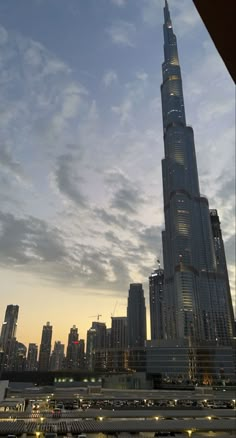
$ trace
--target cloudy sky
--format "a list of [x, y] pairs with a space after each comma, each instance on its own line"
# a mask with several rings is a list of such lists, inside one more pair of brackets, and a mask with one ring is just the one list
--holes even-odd
[[[111, 314], [115, 309], [115, 316], [125, 315], [129, 282], [143, 282], [148, 309], [147, 277], [156, 266], [156, 258], [162, 259], [161, 234], [163, 221], [161, 160], [163, 156], [162, 122], [160, 97], [161, 65], [163, 58], [163, 0], [1, 0], [0, 5], [0, 268], [1, 287], [0, 318], [2, 322], [7, 304], [20, 304], [18, 340], [27, 343], [40, 341], [42, 325], [50, 321], [54, 328], [53, 339], [65, 341], [70, 327], [76, 323], [82, 338], [98, 312], [109, 327]], [[201, 191], [208, 197], [211, 208], [217, 208], [221, 219], [233, 294], [234, 261], [234, 85], [191, 0], [169, 0], [171, 15], [178, 42], [188, 123], [194, 127]]]

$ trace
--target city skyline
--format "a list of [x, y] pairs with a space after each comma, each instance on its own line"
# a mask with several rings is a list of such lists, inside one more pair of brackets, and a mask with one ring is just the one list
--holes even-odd
[[[30, 338], [25, 341], [39, 343], [40, 329], [48, 321], [60, 328], [53, 339], [64, 341], [69, 328], [75, 323], [83, 339], [92, 316], [100, 312], [107, 325], [116, 302], [116, 316], [125, 316], [129, 283], [142, 281], [148, 305], [148, 277], [156, 267], [155, 258], [162, 258], [161, 232], [164, 227], [162, 197], [161, 160], [164, 156], [161, 114], [161, 100], [159, 88], [163, 55], [162, 22], [164, 1], [142, 1], [138, 6], [124, 0], [101, 0], [99, 16], [95, 19], [96, 5], [92, 2], [62, 2], [60, 7], [52, 0], [48, 3], [35, 0], [26, 15], [35, 25], [34, 30], [25, 22], [23, 16], [27, 1], [22, 2], [23, 6], [19, 18], [9, 16], [14, 0], [4, 7], [0, 6], [2, 19], [1, 38], [3, 72], [0, 83], [5, 87], [2, 110], [4, 115], [1, 121], [3, 136], [0, 152], [2, 191], [0, 195], [3, 200], [1, 213], [0, 258], [4, 294], [1, 313], [10, 301], [20, 305], [18, 339], [24, 342], [30, 327]], [[170, 1], [171, 14], [178, 37], [180, 61], [182, 67], [187, 120], [194, 128], [201, 191], [208, 196], [211, 208], [218, 208], [232, 282], [233, 278], [234, 232], [233, 222], [234, 182], [234, 112], [233, 83], [191, 2]], [[42, 34], [36, 24], [35, 13], [42, 19], [46, 12], [55, 12], [56, 19], [50, 33], [50, 19], [45, 22], [46, 33]], [[57, 39], [59, 30], [67, 29], [69, 22], [71, 26], [66, 39]], [[94, 28], [83, 29], [81, 35], [76, 27], [83, 20]], [[35, 328], [36, 314], [40, 323]], [[107, 12], [104, 20], [102, 16], [105, 7]], [[32, 333], [37, 333], [38, 339], [32, 338]], [[77, 40], [80, 50], [75, 51]]]

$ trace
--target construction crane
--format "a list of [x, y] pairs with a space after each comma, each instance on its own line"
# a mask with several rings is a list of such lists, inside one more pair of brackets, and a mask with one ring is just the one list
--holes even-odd
[[88, 317], [92, 318], [96, 317], [98, 322], [99, 320], [99, 318], [103, 315], [101, 314], [96, 314], [98, 315], [93, 315]]
[[116, 308], [117, 306], [118, 301], [116, 301], [113, 311], [111, 314], [111, 318], [114, 317]]

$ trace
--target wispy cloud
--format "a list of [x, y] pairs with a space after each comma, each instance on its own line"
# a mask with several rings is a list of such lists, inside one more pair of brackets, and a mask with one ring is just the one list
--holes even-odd
[[121, 126], [124, 126], [128, 124], [132, 124], [135, 120], [136, 114], [136, 108], [139, 103], [145, 98], [146, 92], [150, 84], [148, 80], [149, 79], [148, 74], [144, 71], [135, 72], [135, 76], [133, 80], [125, 84], [123, 96], [121, 96], [121, 101], [119, 105], [112, 106], [112, 112], [118, 115], [120, 119]]
[[112, 106], [112, 112], [118, 115], [119, 116], [121, 125], [124, 125], [132, 121], [132, 113], [133, 105], [131, 99], [127, 97], [123, 101], [119, 106]]
[[138, 213], [138, 210], [145, 201], [140, 187], [128, 178], [123, 172], [118, 169], [113, 169], [106, 174], [106, 180], [112, 192], [111, 207], [125, 213], [130, 214]]
[[6, 29], [2, 26], [0, 24], [0, 44], [1, 46], [7, 43], [8, 37], [8, 33]]
[[78, 175], [76, 163], [78, 163], [78, 160], [75, 155], [68, 153], [61, 155], [57, 158], [57, 167], [55, 171], [54, 177], [56, 185], [60, 193], [80, 207], [86, 207], [86, 199], [83, 193], [82, 187], [83, 185], [83, 178], [79, 175]]
[[5, 144], [0, 144], [0, 168], [2, 165], [2, 168], [7, 170], [11, 172], [16, 178], [21, 180], [24, 176], [24, 172], [20, 163], [15, 160], [12, 155], [9, 145]]
[[117, 82], [118, 78], [117, 74], [114, 70], [110, 70], [106, 72], [103, 77], [103, 82], [106, 87], [109, 87], [112, 83]]
[[134, 24], [126, 21], [120, 20], [116, 20], [118, 21], [113, 22], [111, 26], [107, 29], [107, 32], [111, 39], [114, 44], [120, 46], [131, 47], [135, 47], [136, 28]]
[[148, 74], [145, 72], [137, 72], [136, 75], [137, 79], [138, 79], [145, 82], [146, 81], [148, 80]]
[[116, 6], [120, 7], [124, 7], [127, 3], [127, 0], [110, 0], [112, 1], [110, 2]]

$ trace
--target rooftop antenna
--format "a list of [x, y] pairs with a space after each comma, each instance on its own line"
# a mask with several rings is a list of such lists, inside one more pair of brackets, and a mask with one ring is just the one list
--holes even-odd
[[159, 258], [156, 259], [158, 260], [156, 260], [158, 265], [158, 269], [160, 269], [161, 265]]

